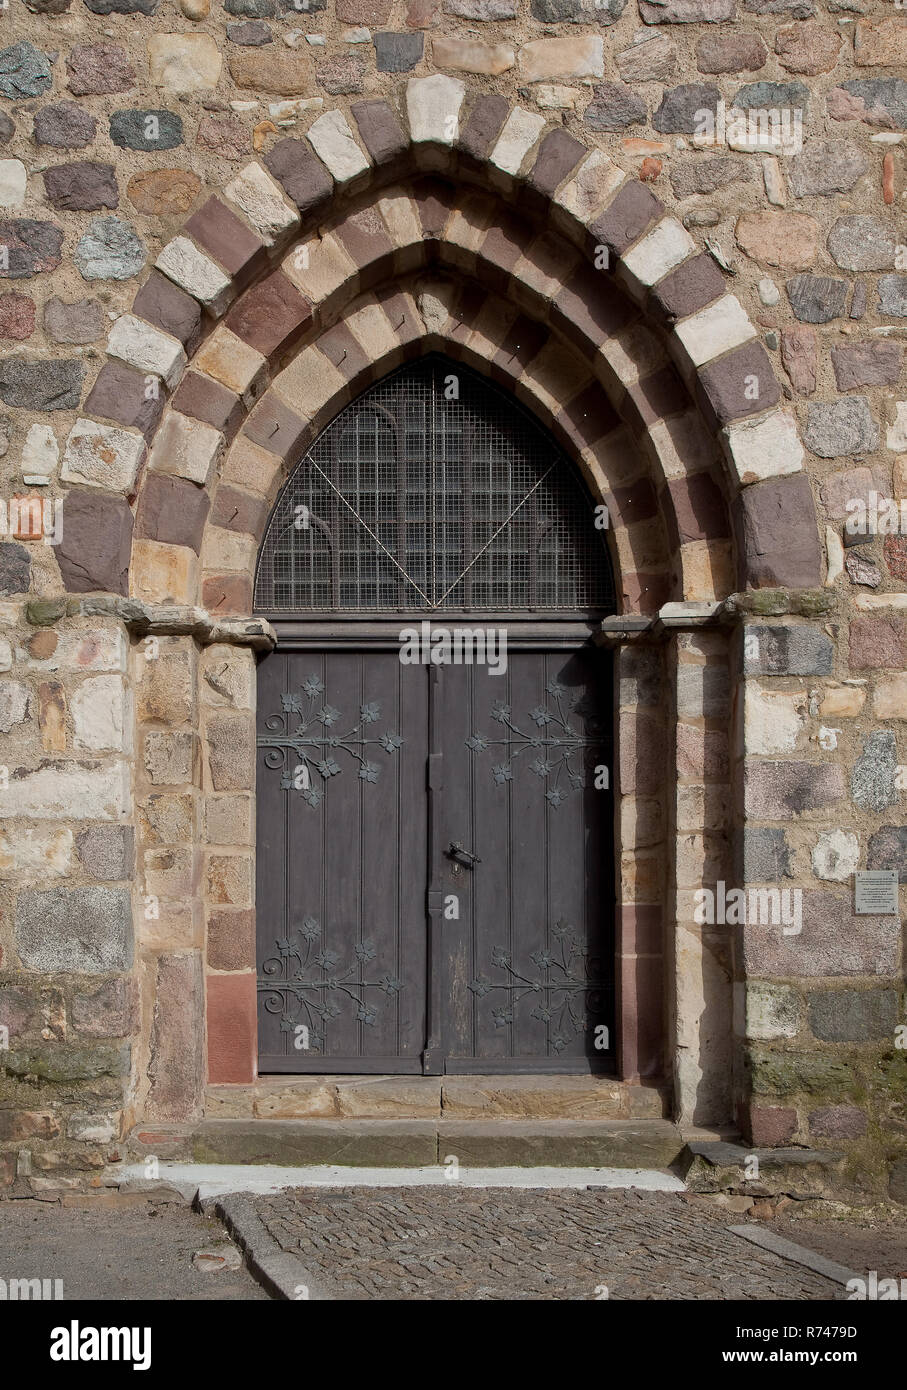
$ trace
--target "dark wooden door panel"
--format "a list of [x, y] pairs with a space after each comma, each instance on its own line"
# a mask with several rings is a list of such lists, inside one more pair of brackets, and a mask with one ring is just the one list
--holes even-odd
[[[610, 671], [607, 655], [587, 646], [576, 650], [510, 650], [506, 675], [492, 675], [486, 665], [402, 666], [397, 650], [279, 651], [263, 660], [259, 671], [258, 886], [260, 1065], [262, 1072], [417, 1072], [423, 1069], [428, 1001], [434, 999], [429, 1069], [457, 1072], [611, 1070], [614, 1050], [596, 1046], [596, 1027], [604, 1024], [613, 1038], [612, 792], [595, 787], [595, 767], [611, 768]], [[429, 752], [435, 752], [431, 806], [439, 826], [429, 854]], [[443, 916], [429, 920], [427, 902], [441, 900]]]
[[[470, 869], [461, 855], [447, 855], [437, 874], [446, 900], [455, 898], [458, 916], [445, 915], [443, 926], [447, 1012], [444, 1046], [447, 1071], [531, 1071], [608, 1070], [613, 1064], [613, 976], [610, 922], [612, 915], [612, 792], [595, 787], [595, 767], [611, 766], [607, 657], [588, 648], [580, 652], [511, 651], [505, 676], [492, 676], [486, 667], [443, 667], [441, 681], [443, 755], [442, 838], [445, 847], [455, 842], [480, 859]], [[597, 1025], [609, 1029], [607, 1048], [596, 1047]]]
[[260, 1060], [261, 1071], [421, 1071], [425, 1032], [426, 955], [425, 940], [427, 694], [424, 677], [413, 680], [394, 652], [276, 653], [262, 662], [259, 675], [257, 800], [259, 822], [257, 872]]

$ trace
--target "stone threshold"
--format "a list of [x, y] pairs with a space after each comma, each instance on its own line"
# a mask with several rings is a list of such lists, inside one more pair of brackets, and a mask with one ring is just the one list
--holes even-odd
[[551, 1120], [664, 1119], [669, 1115], [670, 1095], [665, 1084], [640, 1085], [594, 1075], [517, 1075], [426, 1076], [296, 1075], [263, 1077], [249, 1086], [213, 1086], [206, 1089], [205, 1120], [232, 1119], [286, 1120], [299, 1119], [391, 1119], [412, 1120], [473, 1119]]
[[136, 1125], [126, 1143], [126, 1158], [134, 1163], [155, 1155], [161, 1163], [232, 1164], [301, 1167], [332, 1165], [347, 1167], [403, 1168], [453, 1165], [454, 1170], [493, 1167], [546, 1167], [650, 1169], [665, 1170], [678, 1163], [692, 1141], [717, 1142], [730, 1136], [714, 1130], [689, 1130], [665, 1119], [529, 1120], [498, 1119], [477, 1121], [463, 1118], [432, 1119], [207, 1119], [185, 1125]]
[[134, 1183], [151, 1155], [158, 1159], [157, 1183], [161, 1172], [176, 1165], [243, 1166], [262, 1170], [280, 1168], [302, 1171], [383, 1170], [386, 1185], [388, 1171], [432, 1170], [458, 1180], [462, 1173], [496, 1169], [554, 1169], [674, 1173], [688, 1192], [704, 1195], [789, 1196], [798, 1199], [822, 1199], [842, 1193], [847, 1187], [842, 1154], [834, 1150], [791, 1149], [749, 1149], [734, 1132], [681, 1125], [665, 1119], [540, 1120], [534, 1119], [302, 1119], [265, 1120], [253, 1118], [205, 1120], [183, 1125], [137, 1125], [128, 1137], [123, 1161]]

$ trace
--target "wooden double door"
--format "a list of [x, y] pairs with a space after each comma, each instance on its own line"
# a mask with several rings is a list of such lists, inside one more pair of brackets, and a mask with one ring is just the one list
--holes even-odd
[[397, 639], [316, 647], [288, 638], [258, 668], [257, 903], [260, 1071], [267, 1072], [370, 1073], [478, 1073], [608, 1071], [613, 1070], [613, 850], [610, 662], [580, 631], [514, 636], [511, 628], [505, 671], [495, 674], [487, 664], [403, 664]]

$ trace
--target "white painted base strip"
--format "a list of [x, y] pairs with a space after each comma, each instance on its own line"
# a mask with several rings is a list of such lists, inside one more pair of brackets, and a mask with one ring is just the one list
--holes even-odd
[[453, 1183], [472, 1188], [504, 1188], [537, 1189], [634, 1188], [652, 1191], [681, 1192], [687, 1189], [680, 1178], [659, 1170], [617, 1168], [505, 1167], [459, 1168], [455, 1179], [444, 1166], [382, 1168], [327, 1166], [295, 1167], [160, 1163], [155, 1180], [149, 1179], [145, 1164], [139, 1162], [120, 1169], [122, 1187], [132, 1191], [170, 1186], [183, 1191], [192, 1186], [202, 1200], [235, 1192], [265, 1194], [296, 1187], [377, 1187], [444, 1186]]

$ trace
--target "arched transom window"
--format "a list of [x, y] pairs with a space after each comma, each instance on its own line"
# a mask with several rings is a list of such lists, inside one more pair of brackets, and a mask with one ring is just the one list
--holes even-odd
[[615, 611], [612, 571], [600, 515], [576, 471], [537, 422], [509, 396], [471, 370], [439, 355], [431, 355], [391, 373], [345, 408], [315, 442], [291, 476], [274, 509], [260, 553], [255, 592], [256, 610], [277, 615], [310, 611], [383, 612], [529, 612], [606, 614]]

